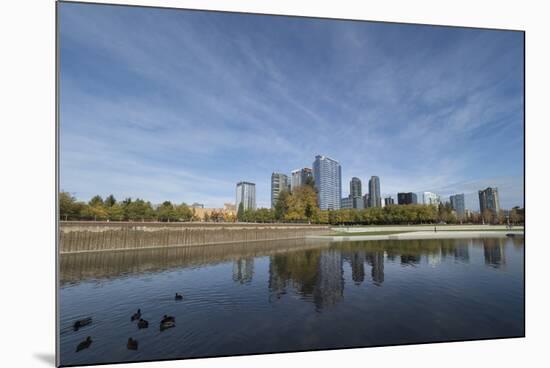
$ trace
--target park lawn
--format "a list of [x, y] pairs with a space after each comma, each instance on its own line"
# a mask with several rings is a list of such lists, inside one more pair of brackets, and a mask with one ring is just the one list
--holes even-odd
[[445, 229], [441, 229], [441, 231], [480, 231], [488, 231], [492, 232], [499, 231], [507, 232], [514, 231], [524, 231], [524, 228], [514, 228], [510, 229]]
[[405, 233], [415, 232], [417, 231], [373, 231], [367, 232], [369, 231], [365, 232], [336, 232], [331, 234], [327, 234], [327, 236], [370, 236], [389, 235]]

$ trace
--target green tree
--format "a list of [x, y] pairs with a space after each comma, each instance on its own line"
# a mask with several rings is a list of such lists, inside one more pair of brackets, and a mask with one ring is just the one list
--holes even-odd
[[279, 221], [285, 220], [284, 219], [288, 211], [288, 204], [289, 196], [291, 195], [288, 191], [284, 190], [279, 193], [279, 195], [278, 199], [276, 202], [274, 208], [274, 218]]
[[107, 207], [111, 207], [117, 203], [115, 197], [111, 194], [105, 199], [104, 204]]
[[263, 208], [261, 208], [255, 211], [255, 220], [258, 222], [265, 223], [272, 222], [274, 219], [274, 211], [271, 211], [271, 209]]
[[134, 201], [130, 198], [123, 201], [123, 206], [125, 213], [125, 219], [133, 221], [142, 220], [140, 221], [150, 220], [155, 218], [155, 212], [152, 207], [151, 203], [138, 198]]
[[103, 205], [102, 205], [97, 204], [93, 206], [91, 205], [86, 205], [82, 207], [81, 212], [81, 218], [96, 221], [106, 220], [108, 218], [108, 214], [106, 210]]
[[165, 201], [158, 207], [156, 212], [158, 220], [164, 222], [176, 221], [177, 219], [177, 214], [176, 210], [170, 201]]
[[85, 204], [81, 202], [77, 202], [76, 198], [69, 193], [64, 191], [60, 191], [58, 199], [59, 199], [59, 211], [61, 220], [79, 220], [81, 217], [81, 212]]
[[237, 215], [237, 219], [239, 222], [243, 222], [244, 220], [244, 206], [243, 202], [240, 202], [238, 208]]
[[296, 188], [285, 200], [288, 209], [285, 218], [288, 221], [309, 221], [314, 217], [316, 217], [319, 210], [317, 203], [317, 196], [314, 189], [311, 186], [306, 185]]
[[97, 195], [93, 197], [92, 197], [90, 201], [88, 203], [89, 205], [94, 207], [97, 206], [103, 206], [104, 204], [104, 202], [101, 196]]
[[189, 221], [193, 218], [193, 213], [189, 207], [184, 203], [181, 204], [175, 207], [175, 212], [176, 216], [175, 216], [178, 221]]
[[120, 221], [124, 220], [125, 216], [125, 212], [123, 206], [117, 203], [115, 203], [112, 205], [107, 207], [106, 209], [108, 217], [109, 220], [114, 221]]

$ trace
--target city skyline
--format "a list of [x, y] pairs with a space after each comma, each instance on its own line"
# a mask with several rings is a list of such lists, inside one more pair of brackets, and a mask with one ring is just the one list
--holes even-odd
[[356, 176], [366, 185], [373, 174], [381, 178], [381, 199], [399, 192], [435, 192], [447, 201], [450, 194], [465, 193], [465, 208], [478, 209], [478, 190], [488, 187], [498, 187], [501, 208], [523, 207], [523, 36], [511, 32], [358, 22], [330, 22], [269, 16], [250, 18], [241, 14], [194, 12], [192, 18], [185, 12], [104, 6], [85, 9], [79, 4], [64, 4], [60, 20], [60, 188], [86, 200], [96, 194], [149, 199], [154, 202], [199, 202], [213, 208], [235, 200], [235, 184], [241, 180], [256, 183], [257, 207], [270, 208], [270, 176], [273, 171], [290, 175], [293, 169], [310, 166], [316, 153], [333, 157], [341, 163], [343, 189]]

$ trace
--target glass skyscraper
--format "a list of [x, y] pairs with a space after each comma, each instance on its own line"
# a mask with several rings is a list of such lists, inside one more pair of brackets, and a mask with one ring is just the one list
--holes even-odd
[[243, 181], [236, 184], [236, 208], [238, 212], [240, 204], [243, 203], [243, 210], [252, 209], [256, 210], [256, 191], [255, 184], [253, 183]]
[[352, 208], [359, 209], [365, 208], [364, 207], [362, 195], [362, 184], [360, 179], [356, 177], [353, 177], [350, 182], [350, 196], [349, 196], [352, 202]]
[[303, 169], [299, 169], [292, 171], [291, 176], [290, 182], [291, 186], [291, 190], [294, 190], [296, 188], [306, 184], [307, 180], [307, 179], [312, 177], [312, 169], [308, 168], [301, 168]]
[[285, 190], [288, 191], [289, 189], [288, 177], [286, 174], [278, 173], [273, 172], [271, 178], [271, 208], [274, 208], [281, 192]]
[[320, 210], [336, 209], [340, 209], [341, 205], [342, 192], [341, 179], [341, 167], [338, 162], [326, 156], [318, 155], [313, 163], [313, 176], [315, 183]]
[[398, 204], [400, 205], [417, 204], [417, 197], [416, 193], [410, 192], [406, 192], [408, 193], [398, 193], [397, 196], [398, 200]]
[[369, 207], [382, 207], [382, 203], [380, 191], [380, 182], [379, 177], [373, 175], [369, 181]]
[[464, 194], [456, 194], [450, 196], [450, 200], [452, 208], [456, 211], [457, 215], [459, 218], [463, 218], [465, 214], [465, 205]]
[[423, 204], [428, 205], [432, 205], [439, 206], [440, 202], [441, 204], [440, 196], [435, 193], [431, 192], [423, 192], [422, 196], [423, 200]]
[[479, 195], [480, 211], [482, 214], [487, 210], [491, 211], [494, 215], [498, 215], [500, 210], [498, 189], [489, 187], [484, 190], [478, 191]]

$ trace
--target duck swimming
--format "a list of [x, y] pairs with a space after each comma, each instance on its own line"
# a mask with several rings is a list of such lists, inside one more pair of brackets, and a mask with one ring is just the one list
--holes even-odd
[[148, 328], [148, 321], [140, 318], [140, 320], [138, 322], [138, 328], [141, 329]]
[[181, 300], [183, 299], [183, 295], [178, 293], [176, 293], [175, 296], [175, 300]]
[[131, 320], [132, 321], [139, 320], [141, 317], [141, 310], [139, 309], [138, 308], [137, 312], [132, 315]]
[[163, 318], [160, 323], [160, 330], [162, 331], [169, 328], [174, 327], [175, 327], [175, 317], [171, 316], [164, 315]]
[[133, 339], [134, 338], [129, 338], [127, 344], [127, 349], [130, 350], [137, 350], [138, 348], [138, 341]]
[[175, 322], [175, 317], [166, 315], [164, 315], [162, 321], [161, 319], [161, 323], [168, 322]]
[[81, 319], [76, 321], [73, 325], [74, 330], [77, 331], [78, 331], [78, 329], [84, 326], [88, 325], [92, 323], [92, 318], [90, 317], [86, 317], [88, 318]]
[[92, 343], [92, 340], [90, 336], [87, 336], [86, 340], [83, 341], [79, 343], [76, 349], [76, 352], [78, 352], [84, 349], [85, 349], [89, 348]]

